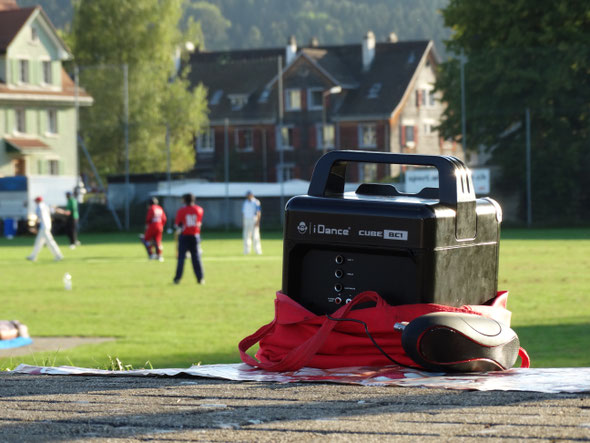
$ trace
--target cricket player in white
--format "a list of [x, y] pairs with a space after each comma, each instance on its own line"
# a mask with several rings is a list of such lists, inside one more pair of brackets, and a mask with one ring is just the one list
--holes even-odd
[[258, 255], [262, 254], [260, 235], [260, 230], [261, 208], [260, 201], [255, 198], [251, 191], [248, 191], [246, 195], [246, 199], [243, 204], [242, 208], [243, 220], [243, 231], [244, 253], [246, 255], [250, 253], [253, 242], [254, 250]]
[[36, 212], [39, 222], [39, 226], [37, 236], [34, 245], [33, 252], [27, 258], [28, 260], [35, 261], [42, 247], [46, 242], [56, 261], [63, 259], [63, 256], [60, 251], [58, 246], [53, 237], [51, 231], [52, 223], [50, 209], [43, 201], [40, 196], [35, 199], [37, 205]]

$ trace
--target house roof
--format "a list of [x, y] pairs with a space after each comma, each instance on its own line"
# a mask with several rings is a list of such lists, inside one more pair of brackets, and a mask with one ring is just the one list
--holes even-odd
[[71, 58], [71, 52], [65, 43], [61, 38], [49, 18], [40, 6], [35, 7], [21, 8], [16, 9], [0, 10], [0, 54], [5, 54], [9, 46], [25, 24], [36, 11], [42, 18], [44, 23], [50, 32], [51, 37], [59, 47], [63, 58]]
[[30, 8], [25, 8], [5, 10], [0, 11], [0, 54], [6, 53], [7, 48], [35, 10], [37, 7], [28, 7]]
[[[294, 70], [302, 63], [307, 63], [308, 67], [329, 83], [342, 86], [343, 92], [334, 99], [335, 106], [331, 107], [332, 120], [375, 117], [384, 118], [391, 115], [402, 101], [420, 65], [428, 53], [433, 52], [432, 60], [438, 60], [431, 41], [407, 41], [403, 42], [376, 42], [374, 59], [369, 69], [363, 71], [362, 44], [305, 47], [299, 49], [293, 62], [283, 68], [283, 78], [289, 78], [290, 68]], [[191, 55], [189, 62], [191, 69], [189, 78], [193, 86], [201, 83], [208, 88], [210, 119], [213, 123], [228, 118], [235, 124], [242, 120], [251, 122], [265, 120], [272, 122], [276, 119], [277, 109], [276, 81], [278, 77], [278, 57], [285, 57], [285, 48], [214, 52], [198, 52]], [[231, 99], [235, 94], [247, 96], [248, 102], [239, 109], [232, 109]], [[273, 88], [266, 92], [265, 88]]]

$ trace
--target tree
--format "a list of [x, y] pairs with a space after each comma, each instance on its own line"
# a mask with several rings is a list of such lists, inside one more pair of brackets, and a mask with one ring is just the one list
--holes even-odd
[[539, 221], [573, 220], [590, 217], [589, 176], [590, 161], [588, 145], [590, 138], [590, 5], [586, 2], [540, 2], [536, 0], [497, 0], [493, 2], [475, 2], [468, 0], [451, 0], [443, 12], [444, 22], [454, 31], [446, 47], [456, 55], [442, 64], [436, 86], [448, 104], [441, 130], [444, 136], [461, 138], [460, 52], [465, 54], [466, 123], [466, 147], [472, 151], [482, 148], [492, 155], [491, 164], [501, 167], [501, 183], [505, 190], [518, 191], [521, 208], [525, 207], [525, 110], [529, 108], [531, 117], [532, 174], [532, 197], [533, 219]]
[[166, 170], [166, 132], [168, 127], [171, 135], [172, 170], [188, 170], [194, 165], [193, 137], [207, 123], [205, 90], [200, 86], [189, 90], [185, 71], [176, 72], [175, 56], [187, 55], [181, 49], [186, 41], [191, 41], [198, 45], [201, 38], [199, 28], [189, 22], [182, 33], [178, 26], [182, 13], [183, 0], [77, 0], [75, 7], [72, 33], [67, 37], [81, 71], [81, 83], [94, 98], [94, 105], [81, 113], [81, 128], [90, 151], [101, 174], [124, 173], [125, 157], [125, 130], [123, 67], [128, 66], [128, 110], [129, 163], [131, 172], [152, 172]]
[[231, 26], [231, 22], [224, 17], [217, 6], [204, 1], [189, 1], [185, 10], [185, 19], [192, 18], [200, 23], [204, 33], [207, 37], [206, 46], [221, 49], [229, 49], [229, 41], [227, 31]]

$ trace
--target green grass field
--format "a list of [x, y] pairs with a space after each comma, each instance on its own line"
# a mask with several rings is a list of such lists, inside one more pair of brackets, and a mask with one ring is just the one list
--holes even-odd
[[[115, 337], [116, 341], [10, 359], [0, 359], [0, 368], [12, 368], [20, 363], [111, 368], [115, 358], [131, 367], [184, 367], [200, 362], [204, 364], [238, 362], [237, 342], [273, 318], [275, 291], [281, 287], [282, 241], [280, 233], [263, 233], [264, 256], [243, 257], [240, 233], [206, 233], [203, 238], [206, 286], [197, 285], [189, 262], [180, 285], [172, 285], [175, 263], [172, 236], [165, 236], [165, 263], [148, 261], [136, 234], [81, 234], [82, 246], [73, 251], [67, 248], [65, 237], [56, 238], [66, 258], [56, 263], [47, 249], [43, 250], [35, 264], [24, 260], [32, 249], [33, 237], [0, 240], [1, 319], [18, 319], [29, 327], [32, 337], [65, 336]], [[499, 288], [510, 290], [509, 308], [513, 313], [513, 325], [536, 367], [590, 366], [590, 229], [556, 229], [552, 230], [504, 230], [501, 246]], [[67, 271], [73, 276], [73, 290], [65, 291], [61, 278]]]

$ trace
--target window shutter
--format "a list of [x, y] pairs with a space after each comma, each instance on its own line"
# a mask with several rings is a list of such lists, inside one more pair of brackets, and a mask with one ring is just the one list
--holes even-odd
[[418, 107], [420, 106], [420, 90], [416, 90], [415, 93], [415, 97], [416, 101], [415, 106]]
[[52, 77], [51, 81], [52, 85], [55, 85], [62, 86], [61, 83], [61, 62], [59, 61], [51, 61]]
[[414, 126], [414, 142], [416, 148], [418, 145], [418, 125]]
[[406, 128], [405, 126], [401, 126], [400, 134], [401, 136], [401, 145], [403, 148], [406, 144], [406, 134], [405, 132]]
[[13, 68], [12, 73], [13, 71], [12, 82], [13, 84], [17, 84], [20, 80], [20, 67], [19, 60], [13, 60], [12, 62], [13, 64]]
[[292, 130], [292, 147], [297, 147], [301, 145], [300, 140], [300, 132], [298, 127], [294, 127]]

